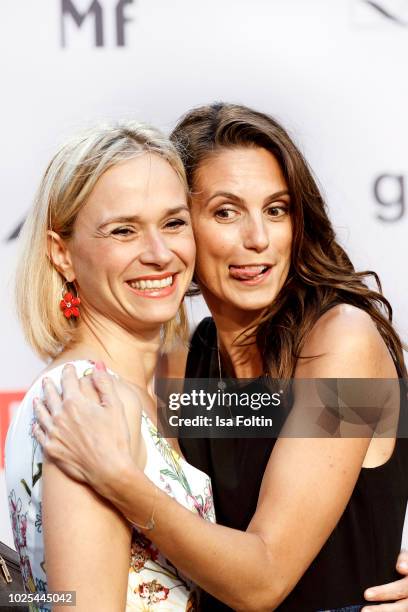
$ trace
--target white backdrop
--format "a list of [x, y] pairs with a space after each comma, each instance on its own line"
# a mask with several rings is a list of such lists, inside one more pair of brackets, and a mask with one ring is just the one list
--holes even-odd
[[[330, 213], [341, 240], [358, 269], [375, 269], [380, 275], [385, 293], [394, 307], [396, 326], [406, 339], [408, 335], [407, 249], [408, 206], [408, 84], [406, 65], [408, 49], [408, 0], [135, 0], [17, 0], [2, 0], [0, 8], [1, 126], [0, 202], [2, 217], [0, 232], [1, 367], [0, 372], [0, 445], [11, 404], [29, 384], [43, 366], [25, 345], [13, 312], [12, 279], [18, 242], [11, 238], [30, 205], [41, 174], [59, 142], [79, 128], [103, 118], [136, 117], [169, 131], [182, 113], [193, 106], [217, 100], [243, 103], [274, 115], [286, 125], [312, 165], [327, 197]], [[0, 465], [0, 539], [10, 541]], [[198, 320], [203, 310], [196, 304], [193, 314]]]

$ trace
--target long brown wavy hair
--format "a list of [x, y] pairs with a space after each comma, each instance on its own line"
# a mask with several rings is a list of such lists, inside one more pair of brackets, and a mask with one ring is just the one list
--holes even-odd
[[[286, 180], [291, 198], [291, 211], [293, 230], [293, 239], [290, 270], [286, 281], [277, 297], [265, 310], [251, 329], [246, 330], [245, 338], [255, 337], [265, 368], [273, 378], [292, 378], [305, 339], [320, 316], [336, 304], [345, 303], [355, 306], [367, 312], [374, 321], [392, 356], [400, 376], [406, 376], [402, 343], [392, 324], [392, 308], [387, 299], [383, 296], [379, 279], [374, 271], [356, 272], [347, 254], [336, 240], [335, 234], [327, 213], [327, 208], [308, 164], [283, 127], [272, 117], [244, 106], [224, 103], [215, 103], [190, 110], [179, 122], [171, 134], [171, 138], [178, 149], [184, 163], [190, 188], [194, 190], [194, 179], [198, 168], [203, 161], [222, 148], [260, 146], [271, 152], [278, 161]], [[370, 289], [364, 281], [371, 277], [376, 282], [376, 290]]]

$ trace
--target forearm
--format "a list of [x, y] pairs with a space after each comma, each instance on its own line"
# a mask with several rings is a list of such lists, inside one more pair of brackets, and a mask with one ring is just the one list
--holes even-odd
[[239, 531], [210, 523], [183, 507], [162, 491], [156, 491], [155, 485], [134, 466], [130, 464], [125, 467], [110, 488], [109, 499], [131, 522], [141, 525], [147, 524], [154, 508], [155, 529], [146, 532], [165, 556], [169, 558], [176, 567], [204, 589], [236, 610], [273, 610], [286, 595], [276, 562], [269, 553], [266, 545], [258, 534]]

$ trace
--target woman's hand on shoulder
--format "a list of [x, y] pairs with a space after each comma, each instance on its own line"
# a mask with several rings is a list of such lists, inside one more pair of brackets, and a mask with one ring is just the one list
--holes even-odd
[[68, 364], [64, 367], [61, 378], [62, 394], [61, 396], [51, 379], [44, 378], [44, 401], [37, 399], [34, 404], [38, 423], [34, 434], [43, 447], [46, 457], [57, 464], [59, 468], [72, 478], [87, 483], [102, 495], [106, 495], [110, 483], [117, 478], [121, 471], [131, 463], [144, 462], [144, 451], [140, 432], [141, 404], [137, 389], [109, 374], [102, 369], [95, 369], [92, 375], [78, 379], [74, 366]]

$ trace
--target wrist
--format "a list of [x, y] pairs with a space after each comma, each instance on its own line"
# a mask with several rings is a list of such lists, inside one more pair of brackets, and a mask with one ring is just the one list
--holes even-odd
[[156, 506], [158, 490], [156, 486], [137, 466], [130, 457], [128, 460], [123, 460], [116, 472], [115, 477], [105, 483], [105, 490], [103, 494], [131, 523], [142, 528], [151, 529], [152, 515]]
[[116, 500], [121, 499], [126, 490], [135, 480], [141, 473], [133, 461], [130, 456], [125, 456], [121, 455], [116, 461], [109, 459], [109, 468], [105, 470], [102, 478], [98, 478], [98, 482], [90, 482], [90, 485], [101, 495], [109, 500], [116, 505]]

